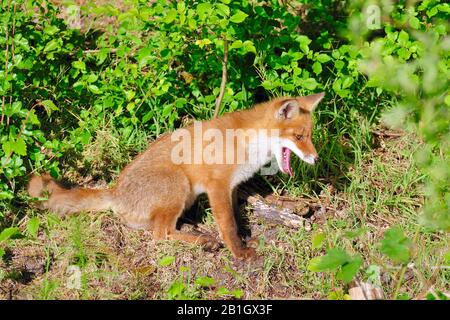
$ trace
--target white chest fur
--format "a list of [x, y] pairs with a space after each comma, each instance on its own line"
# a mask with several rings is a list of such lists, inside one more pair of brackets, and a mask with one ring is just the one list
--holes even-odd
[[259, 170], [272, 159], [273, 155], [272, 150], [274, 146], [274, 141], [269, 137], [265, 134], [257, 135], [257, 139], [253, 139], [245, 148], [246, 153], [247, 155], [244, 163], [238, 164], [231, 178], [231, 187], [233, 188], [239, 184], [249, 179]]

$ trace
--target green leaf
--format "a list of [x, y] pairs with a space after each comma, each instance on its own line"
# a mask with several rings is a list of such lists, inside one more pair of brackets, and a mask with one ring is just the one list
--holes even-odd
[[243, 46], [243, 42], [240, 40], [236, 40], [231, 44], [230, 49], [238, 49], [242, 47]]
[[217, 294], [220, 295], [229, 295], [230, 293], [230, 292], [227, 288], [223, 287], [219, 287], [218, 291], [217, 289]]
[[39, 125], [40, 123], [40, 122], [36, 114], [35, 115], [35, 110], [31, 110], [29, 113], [29, 118], [28, 118], [30, 123], [32, 124]]
[[183, 2], [178, 2], [177, 5], [177, 10], [180, 14], [181, 13], [185, 12], [186, 6], [187, 5]]
[[195, 283], [200, 286], [205, 287], [209, 287], [213, 285], [214, 285], [215, 281], [214, 279], [206, 276], [202, 277], [200, 277], [195, 280]]
[[312, 68], [315, 74], [318, 75], [322, 72], [322, 66], [320, 62], [316, 61], [313, 65]]
[[166, 256], [159, 260], [158, 264], [161, 266], [167, 266], [171, 264], [175, 261], [175, 257], [173, 256]]
[[168, 104], [170, 105], [167, 105], [163, 108], [162, 115], [165, 119], [167, 117], [172, 113], [173, 109], [172, 105]]
[[446, 96], [444, 101], [447, 106], [450, 106], [450, 94], [449, 92]]
[[321, 232], [319, 233], [317, 233], [312, 236], [312, 247], [313, 249], [317, 249], [321, 248], [325, 239], [325, 234]]
[[33, 218], [30, 218], [27, 224], [27, 230], [29, 235], [35, 238], [37, 237], [37, 235], [40, 224], [39, 218], [35, 217], [31, 217]]
[[243, 295], [243, 291], [240, 289], [238, 289], [231, 291], [228, 289], [224, 287], [220, 287], [217, 291], [216, 293], [221, 296], [224, 296], [229, 295], [233, 296], [238, 299], [240, 299]]
[[407, 263], [410, 259], [410, 253], [412, 241], [404, 235], [403, 231], [397, 226], [396, 226], [389, 229], [385, 232], [384, 237], [381, 243], [380, 251], [384, 254], [388, 256], [392, 261], [399, 263]]
[[197, 25], [197, 23], [195, 19], [191, 18], [189, 18], [188, 21], [188, 25], [191, 30], [192, 30], [196, 29]]
[[54, 101], [48, 100], [44, 100], [43, 102], [42, 100], [40, 104], [45, 108], [46, 112], [50, 115], [52, 111], [59, 111], [58, 107], [52, 102]]
[[326, 54], [319, 54], [316, 56], [316, 60], [323, 64], [324, 63], [325, 63], [331, 60], [331, 57]]
[[75, 68], [83, 71], [87, 69], [86, 68], [85, 62], [81, 61], [82, 60], [79, 60], [72, 62], [72, 66]]
[[309, 78], [304, 80], [301, 82], [302, 87], [303, 87], [308, 90], [312, 90], [316, 89], [318, 85], [317, 81], [313, 78]]
[[370, 265], [366, 270], [366, 272], [367, 280], [372, 284], [379, 286], [381, 286], [381, 278], [380, 280], [381, 274], [381, 268], [377, 265]]
[[230, 10], [228, 6], [224, 4], [218, 3], [216, 5], [218, 13], [225, 18], [229, 16], [230, 14]]
[[136, 92], [132, 90], [127, 90], [126, 89], [125, 94], [127, 101], [129, 101], [135, 97]]
[[14, 236], [19, 234], [19, 229], [16, 227], [11, 227], [4, 229], [0, 234], [0, 242], [6, 241], [7, 240]]
[[312, 41], [308, 36], [304, 35], [298, 35], [296, 38], [296, 39], [299, 43], [300, 45], [304, 45], [308, 46]]
[[14, 198], [14, 196], [12, 192], [8, 191], [1, 191], [0, 194], [0, 200], [10, 200]]
[[190, 267], [185, 266], [181, 265], [183, 266], [180, 266], [180, 272], [190, 272]]
[[282, 86], [283, 90], [289, 92], [289, 91], [293, 91], [295, 89], [295, 85], [293, 84], [287, 83], [289, 84], [285, 84]]
[[210, 39], [206, 38], [205, 39], [197, 40], [196, 40], [195, 44], [199, 46], [201, 48], [202, 48], [207, 45], [211, 44], [213, 42]]
[[173, 22], [176, 19], [177, 15], [177, 10], [175, 9], [172, 9], [168, 10], [164, 19], [164, 22], [168, 24]]
[[49, 35], [53, 35], [58, 31], [59, 31], [58, 27], [57, 27], [54, 25], [48, 25], [43, 29], [44, 33]]
[[400, 45], [405, 46], [406, 46], [409, 41], [409, 34], [403, 30], [401, 30], [399, 34], [398, 41]]
[[237, 10], [237, 11], [234, 15], [230, 17], [230, 21], [237, 24], [242, 23], [245, 19], [249, 15], [240, 10]]
[[317, 272], [328, 271], [332, 271], [337, 269], [337, 268], [350, 260], [350, 257], [344, 250], [335, 248], [328, 250], [326, 255], [319, 257], [314, 258], [309, 262], [308, 269], [309, 270]]
[[255, 55], [256, 53], [256, 49], [252, 41], [246, 40], [243, 44], [244, 51], [245, 53], [250, 52], [254, 53]]
[[202, 19], [206, 18], [206, 17], [212, 9], [212, 5], [209, 3], [202, 3], [198, 5], [196, 10], [198, 15]]
[[401, 293], [397, 295], [396, 300], [409, 300], [411, 299], [409, 295], [406, 293]]
[[414, 29], [419, 29], [420, 27], [420, 22], [418, 18], [416, 17], [411, 17], [409, 21], [410, 26]]
[[98, 77], [96, 74], [92, 74], [92, 73], [88, 76], [87, 81], [87, 82], [92, 83], [96, 81], [97, 81]]
[[7, 140], [2, 143], [2, 150], [4, 151], [5, 155], [9, 156], [13, 153], [12, 152], [11, 140]]
[[344, 264], [341, 269], [336, 275], [336, 279], [344, 281], [345, 283], [349, 283], [354, 277], [358, 271], [361, 266], [363, 261], [361, 257], [357, 256], [350, 261]]
[[345, 77], [342, 83], [342, 88], [345, 89], [349, 87], [353, 84], [354, 80], [352, 77]]
[[27, 147], [25, 142], [23, 138], [21, 137], [14, 141], [10, 141], [10, 148], [11, 148], [10, 152], [13, 152], [19, 155], [25, 156], [27, 153]]
[[309, 46], [310, 42], [311, 44], [311, 40], [310, 38], [304, 35], [300, 35], [295, 39], [299, 42], [299, 46], [302, 51], [307, 54], [310, 51]]
[[343, 290], [342, 290], [336, 289], [338, 290], [332, 291], [327, 295], [328, 300], [352, 300], [352, 299], [349, 295], [344, 293]]
[[435, 6], [434, 7], [428, 10], [427, 9], [426, 15], [427, 13], [427, 16], [431, 18], [432, 17], [438, 13], [438, 8], [439, 7]]
[[448, 294], [446, 294], [440, 291], [437, 291], [436, 293], [438, 298], [441, 300], [445, 300], [446, 301], [450, 300], [450, 297], [449, 299]]
[[444, 256], [444, 263], [446, 266], [450, 266], [450, 251], [449, 251], [445, 253]]
[[95, 94], [100, 94], [103, 92], [95, 85], [92, 84], [88, 85], [89, 92], [90, 91]]
[[9, 117], [10, 117], [16, 114], [19, 114], [21, 110], [22, 106], [22, 102], [20, 101], [15, 101], [10, 107], [9, 103], [5, 108], [5, 115]]
[[154, 111], [152, 110], [151, 110], [145, 114], [142, 118], [141, 122], [144, 123], [148, 122], [154, 115]]
[[52, 39], [52, 40], [48, 42], [44, 49], [44, 52], [47, 52], [56, 50], [58, 48], [60, 44], [58, 40], [60, 39]]
[[334, 63], [335, 68], [338, 70], [342, 70], [344, 68], [345, 64], [344, 62], [340, 60], [336, 60]]
[[232, 291], [231, 292], [231, 293], [235, 298], [240, 299], [243, 295], [244, 294], [243, 290], [239, 289], [237, 289]]
[[432, 293], [428, 293], [426, 296], [426, 300], [436, 300], [436, 298]]
[[410, 51], [406, 48], [399, 48], [397, 52], [400, 58], [401, 58], [406, 61], [407, 60], [409, 59], [411, 55]]
[[174, 281], [168, 290], [168, 293], [169, 297], [173, 299], [174, 298], [183, 299], [184, 297], [183, 293], [186, 288], [186, 285], [180, 281]]

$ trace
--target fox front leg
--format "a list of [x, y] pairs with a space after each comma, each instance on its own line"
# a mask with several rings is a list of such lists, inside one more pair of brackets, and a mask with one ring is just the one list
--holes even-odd
[[208, 188], [207, 192], [214, 217], [219, 227], [220, 233], [225, 244], [236, 258], [247, 260], [252, 260], [256, 257], [256, 253], [254, 249], [246, 246], [245, 247], [238, 234], [237, 226], [234, 215], [232, 201], [232, 194], [231, 190], [225, 193], [225, 195], [222, 187], [213, 184]]

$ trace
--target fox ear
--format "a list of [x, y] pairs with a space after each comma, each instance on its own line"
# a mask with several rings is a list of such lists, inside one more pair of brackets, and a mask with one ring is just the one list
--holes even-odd
[[300, 106], [297, 100], [293, 99], [288, 99], [290, 100], [284, 100], [280, 107], [279, 107], [275, 113], [275, 117], [280, 120], [291, 119], [298, 115]]
[[303, 109], [309, 112], [313, 112], [316, 107], [322, 99], [324, 96], [324, 92], [316, 94], [300, 97], [298, 99], [300, 102], [302, 110]]

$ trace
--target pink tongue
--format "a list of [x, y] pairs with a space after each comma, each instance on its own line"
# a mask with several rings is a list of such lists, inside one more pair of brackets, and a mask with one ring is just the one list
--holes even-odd
[[291, 176], [292, 176], [292, 172], [291, 168], [290, 163], [291, 150], [287, 148], [283, 147], [282, 152], [282, 163], [283, 171], [287, 173]]

